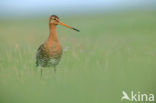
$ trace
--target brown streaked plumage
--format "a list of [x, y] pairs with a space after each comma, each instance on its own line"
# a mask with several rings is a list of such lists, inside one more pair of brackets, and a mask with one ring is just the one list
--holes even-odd
[[[45, 67], [54, 67], [54, 71], [56, 72], [56, 68], [55, 67], [59, 62], [61, 58], [62, 54], [62, 48], [58, 39], [57, 35], [56, 26], [59, 24], [74, 30], [78, 31], [80, 31], [67, 25], [60, 21], [58, 17], [56, 15], [52, 15], [51, 17], [50, 15], [49, 22], [49, 36], [47, 40], [38, 48], [36, 56], [36, 66]], [[41, 76], [42, 74], [42, 68], [41, 70]]]

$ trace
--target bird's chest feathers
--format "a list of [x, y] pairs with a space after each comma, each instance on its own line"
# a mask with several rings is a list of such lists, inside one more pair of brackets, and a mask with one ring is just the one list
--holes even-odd
[[50, 41], [46, 43], [45, 44], [46, 51], [48, 54], [52, 54], [51, 55], [55, 53], [59, 53], [61, 51], [61, 47], [59, 42], [55, 41]]

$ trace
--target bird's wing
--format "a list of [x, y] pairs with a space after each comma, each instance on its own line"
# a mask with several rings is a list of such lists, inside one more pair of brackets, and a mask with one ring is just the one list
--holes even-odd
[[42, 49], [43, 45], [42, 43], [39, 48], [36, 50], [38, 51]]
[[43, 47], [43, 44], [41, 45], [40, 46], [37, 50], [36, 57], [36, 66], [40, 65], [38, 63], [39, 56], [41, 51]]

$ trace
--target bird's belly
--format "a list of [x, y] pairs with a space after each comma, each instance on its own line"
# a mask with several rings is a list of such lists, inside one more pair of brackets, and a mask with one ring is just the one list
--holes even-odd
[[48, 63], [54, 65], [56, 65], [59, 61], [59, 59], [52, 58], [50, 59], [49, 59]]
[[44, 58], [43, 60], [43, 58], [39, 60], [39, 62], [40, 66], [45, 67], [50, 67], [58, 64], [60, 60], [60, 58], [57, 59], [53, 58], [48, 59], [50, 58]]

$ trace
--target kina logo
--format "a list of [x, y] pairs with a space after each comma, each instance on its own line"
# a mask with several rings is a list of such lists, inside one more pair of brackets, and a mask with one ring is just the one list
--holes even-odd
[[150, 92], [150, 94], [138, 92], [131, 91], [130, 94], [131, 95], [127, 95], [129, 94], [124, 91], [122, 91], [122, 95], [124, 96], [121, 97], [121, 101], [125, 100], [132, 101], [143, 101], [150, 102], [154, 102], [154, 94], [151, 94]]

